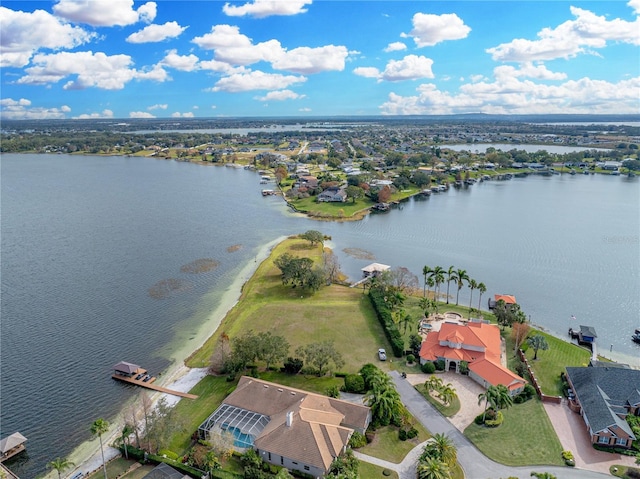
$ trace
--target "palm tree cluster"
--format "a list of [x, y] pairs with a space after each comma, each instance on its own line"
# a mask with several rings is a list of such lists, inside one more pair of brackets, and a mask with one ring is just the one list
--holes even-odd
[[457, 461], [457, 450], [451, 439], [444, 434], [438, 433], [431, 438], [425, 446], [418, 462], [417, 471], [417, 479], [451, 479], [451, 472]]
[[471, 310], [473, 297], [473, 291], [477, 289], [480, 293], [478, 301], [478, 309], [480, 309], [482, 296], [486, 291], [486, 286], [482, 283], [470, 278], [466, 270], [462, 269], [456, 269], [452, 265], [446, 270], [440, 266], [431, 267], [424, 265], [422, 272], [424, 279], [423, 297], [427, 297], [430, 288], [434, 287], [434, 299], [440, 296], [440, 288], [442, 284], [447, 283], [446, 299], [446, 303], [449, 304], [450, 292], [450, 286], [453, 281], [457, 285], [456, 299], [456, 305], [459, 305], [459, 291], [467, 284], [471, 291], [469, 307]]
[[437, 393], [437, 397], [446, 405], [450, 404], [454, 400], [457, 398], [457, 394], [451, 383], [444, 384], [443, 380], [439, 378], [432, 374], [429, 379], [426, 381], [424, 386], [428, 393], [434, 391]]
[[385, 426], [392, 423], [396, 424], [400, 424], [405, 411], [404, 405], [402, 404], [400, 396], [396, 389], [391, 377], [378, 368], [371, 364], [367, 364], [361, 369], [360, 373], [363, 377], [365, 382], [365, 387], [368, 391], [365, 397], [366, 404], [371, 408], [372, 420], [377, 425]]
[[513, 405], [513, 399], [506, 386], [501, 384], [494, 386], [489, 386], [485, 392], [478, 395], [478, 405], [485, 401], [485, 409], [483, 415], [483, 423], [486, 416], [487, 410], [491, 408], [495, 411], [501, 409], [505, 409]]

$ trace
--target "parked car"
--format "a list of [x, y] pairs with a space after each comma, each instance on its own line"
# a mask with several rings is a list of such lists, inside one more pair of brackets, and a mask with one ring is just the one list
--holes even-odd
[[387, 358], [385, 349], [384, 348], [380, 348], [378, 351], [378, 354], [379, 360], [384, 361], [386, 361]]

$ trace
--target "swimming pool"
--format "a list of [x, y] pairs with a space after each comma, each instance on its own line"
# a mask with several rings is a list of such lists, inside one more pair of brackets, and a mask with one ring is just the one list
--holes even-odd
[[248, 448], [253, 447], [254, 440], [253, 436], [242, 432], [239, 428], [226, 424], [226, 423], [221, 425], [221, 429], [230, 432], [234, 437], [234, 447], [243, 448]]

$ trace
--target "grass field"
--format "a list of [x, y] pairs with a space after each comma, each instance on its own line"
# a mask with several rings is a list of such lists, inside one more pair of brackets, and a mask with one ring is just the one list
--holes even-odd
[[549, 349], [545, 351], [541, 350], [538, 351], [538, 359], [533, 361], [534, 353], [533, 349], [529, 348], [525, 351], [525, 355], [536, 376], [539, 384], [543, 392], [548, 395], [562, 395], [562, 383], [560, 379], [560, 373], [565, 371], [566, 366], [575, 367], [587, 366], [589, 362], [591, 355], [590, 351], [576, 345], [560, 339], [546, 333], [538, 331], [530, 331], [529, 336], [539, 334], [543, 335], [549, 345]]
[[504, 415], [504, 421], [502, 425], [496, 428], [489, 428], [473, 423], [465, 429], [464, 433], [467, 438], [471, 440], [482, 453], [494, 461], [511, 466], [536, 465], [564, 465], [561, 455], [562, 447], [551, 423], [540, 400], [533, 399], [521, 404], [517, 404], [506, 410], [502, 411]]
[[320, 265], [322, 251], [320, 246], [310, 247], [308, 242], [300, 239], [291, 239], [277, 246], [270, 257], [261, 264], [253, 278], [245, 284], [240, 301], [227, 315], [218, 330], [186, 363], [191, 367], [202, 367], [207, 366], [220, 332], [224, 331], [231, 339], [251, 329], [256, 332], [272, 331], [286, 338], [290, 344], [290, 351], [292, 355], [297, 347], [313, 342], [333, 340], [336, 348], [342, 355], [346, 364], [344, 371], [357, 372], [364, 363], [377, 361], [376, 352], [379, 347], [389, 348], [368, 298], [361, 289], [335, 285], [324, 287], [314, 294], [282, 284], [279, 270], [273, 263], [274, 259], [287, 252], [296, 256], [310, 257]]
[[398, 440], [398, 434], [399, 428], [391, 425], [379, 428], [375, 431], [375, 436], [373, 441], [362, 448], [358, 449], [359, 452], [395, 463], [400, 463], [404, 458], [414, 447], [428, 439], [431, 435], [417, 420], [414, 426], [419, 433], [416, 438], [410, 440], [402, 441]]
[[358, 470], [360, 478], [375, 479], [377, 478], [382, 479], [398, 479], [398, 474], [394, 471], [388, 470], [390, 474], [386, 475], [383, 474], [384, 468], [362, 461], [360, 461]]

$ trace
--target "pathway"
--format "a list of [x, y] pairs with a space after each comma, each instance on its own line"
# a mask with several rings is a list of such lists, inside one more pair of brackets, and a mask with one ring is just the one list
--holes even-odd
[[[452, 424], [431, 405], [422, 396], [408, 381], [402, 378], [398, 372], [392, 370], [390, 374], [401, 397], [403, 403], [414, 416], [418, 420], [433, 434], [441, 433], [447, 435], [453, 442], [457, 449], [459, 462], [464, 471], [466, 479], [505, 479], [509, 477], [516, 477], [520, 479], [530, 478], [531, 472], [548, 472], [561, 479], [599, 479], [610, 478], [610, 475], [577, 468], [550, 466], [539, 466], [511, 467], [496, 463], [485, 456]], [[416, 461], [424, 446], [421, 444], [412, 450], [402, 463], [396, 464], [359, 454], [356, 456], [361, 460], [374, 463], [395, 471], [400, 475], [400, 479], [415, 479]]]

